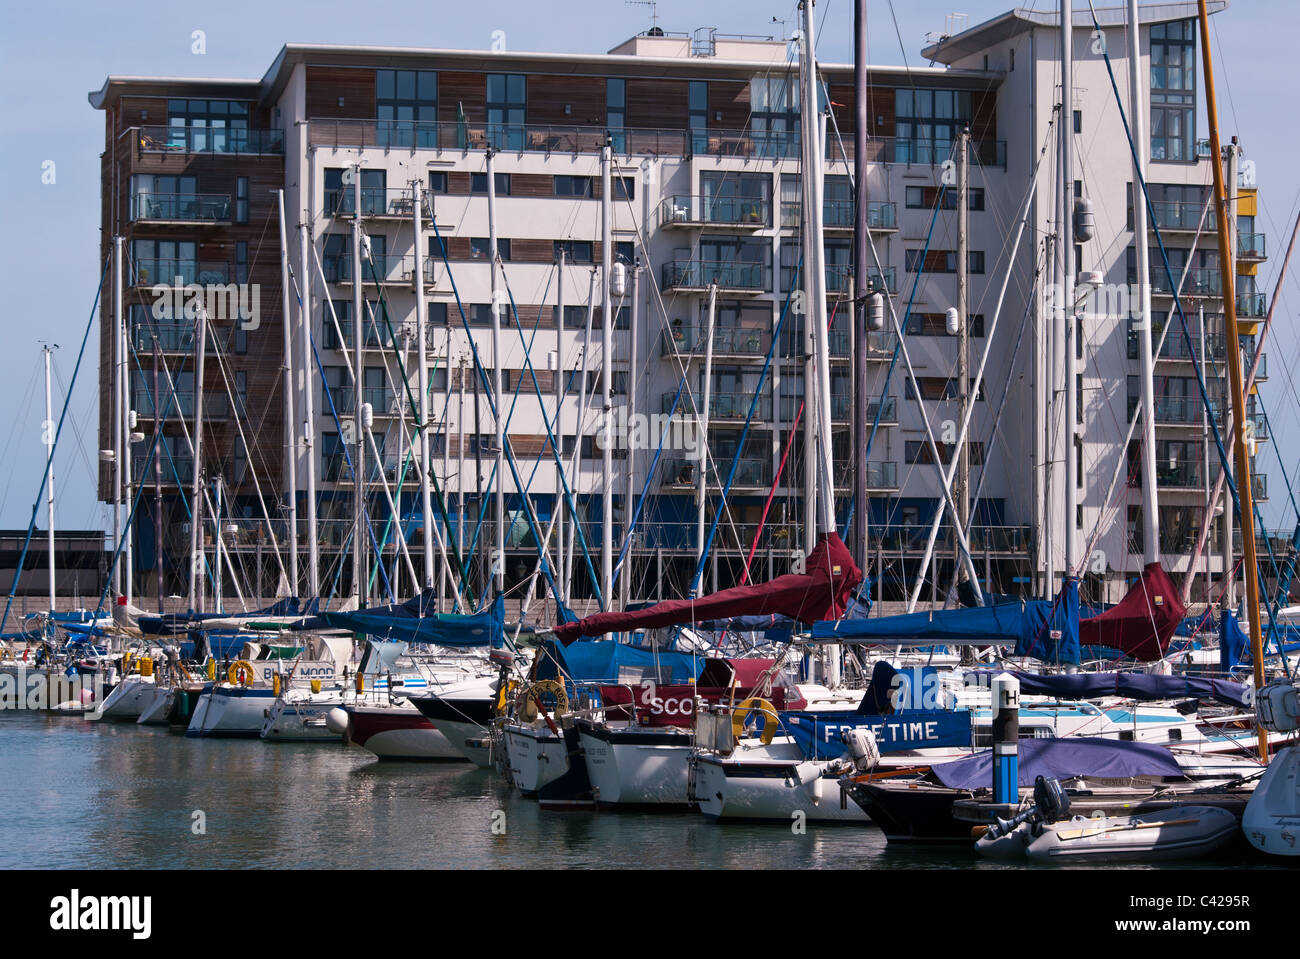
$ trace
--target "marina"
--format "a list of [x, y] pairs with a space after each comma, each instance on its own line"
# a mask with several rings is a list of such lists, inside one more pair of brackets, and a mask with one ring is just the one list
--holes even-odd
[[[1267, 243], [1260, 218], [1286, 171], [1260, 177], [1234, 102], [1221, 111], [1213, 24], [1250, 16], [1221, 1], [1022, 6], [976, 22], [954, 13], [910, 55], [895, 21], [901, 65], [871, 62], [867, 0], [799, 0], [771, 35], [667, 31], [649, 2], [650, 26], [603, 53], [518, 50], [493, 33], [493, 49], [285, 41], [262, 74], [239, 79], [110, 71], [86, 99], [103, 131], [98, 278], [71, 367], [41, 340], [42, 452], [12, 466], [36, 490], [27, 527], [0, 536], [1, 870], [784, 870], [996, 872], [1031, 885], [1039, 871], [1192, 869], [1264, 875], [1300, 864], [1300, 513], [1287, 460], [1293, 391], [1269, 390], [1266, 341], [1284, 365], [1296, 328], [1285, 301], [1300, 211]], [[58, 530], [71, 468], [85, 472], [106, 531]], [[98, 384], [89, 415], [77, 397]]]

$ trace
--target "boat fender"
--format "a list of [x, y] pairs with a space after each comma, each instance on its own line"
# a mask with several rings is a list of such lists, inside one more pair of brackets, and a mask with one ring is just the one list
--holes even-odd
[[331, 732], [342, 735], [347, 731], [349, 717], [347, 711], [339, 707], [335, 707], [326, 714], [326, 726]]
[[764, 745], [771, 744], [780, 721], [779, 717], [771, 703], [761, 698], [752, 697], [744, 700], [734, 708], [732, 716], [732, 729], [734, 738], [739, 739], [743, 734], [745, 724], [752, 712], [762, 716], [763, 724], [759, 741]]
[[277, 673], [273, 675], [273, 694], [276, 698], [280, 697], [282, 688], [281, 683], [281, 675]]
[[255, 672], [253, 666], [246, 660], [238, 660], [229, 667], [227, 679], [233, 685], [252, 686], [255, 678]]

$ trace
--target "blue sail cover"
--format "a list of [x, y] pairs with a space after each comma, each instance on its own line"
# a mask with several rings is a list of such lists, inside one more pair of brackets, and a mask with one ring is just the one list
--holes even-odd
[[[1019, 681], [1022, 694], [1055, 696], [1071, 699], [1092, 699], [1111, 696], [1150, 701], [1186, 698], [1211, 699], [1236, 707], [1250, 708], [1249, 688], [1239, 682], [1178, 675], [1157, 675], [1135, 672], [1087, 672], [1071, 674], [1043, 675], [1018, 671], [1011, 672]], [[978, 670], [965, 673], [966, 685], [988, 685], [999, 670]]]
[[889, 715], [868, 715], [856, 712], [782, 712], [782, 725], [799, 746], [807, 759], [831, 759], [840, 757], [846, 750], [841, 735], [846, 731], [856, 729], [870, 729], [882, 754], [932, 747], [970, 747], [972, 743], [971, 713], [967, 710], [915, 710]]
[[433, 590], [427, 590], [404, 603], [347, 612], [326, 612], [319, 615], [331, 627], [357, 632], [382, 639], [403, 640], [407, 642], [465, 648], [469, 647], [500, 646], [503, 640], [504, 618], [504, 601], [499, 595], [491, 607], [478, 613], [466, 615], [436, 613], [437, 596]]
[[[200, 627], [204, 621], [216, 619], [225, 619], [233, 617], [281, 617], [297, 615], [301, 612], [299, 598], [291, 597], [276, 602], [265, 608], [247, 613], [198, 613], [191, 611], [185, 613], [138, 617], [138, 625], [144, 635], [169, 635]], [[309, 609], [313, 608], [319, 601], [314, 599], [309, 605]]]
[[[1031, 655], [1046, 661], [1077, 664], [1080, 660], [1077, 583], [1071, 582], [1063, 591], [1062, 598], [1057, 603], [1036, 600], [982, 607], [923, 612], [870, 619], [828, 621], [815, 623], [812, 628], [812, 638], [834, 641], [856, 640], [879, 645], [917, 645], [950, 642], [995, 645], [1016, 644], [1016, 655]], [[1062, 631], [1059, 641], [1050, 635], [1052, 628]]]
[[1227, 674], [1251, 659], [1248, 654], [1249, 638], [1241, 628], [1236, 616], [1231, 610], [1225, 609], [1222, 613], [1220, 624], [1220, 669]]
[[536, 679], [557, 679], [561, 669], [570, 680], [580, 682], [619, 681], [622, 668], [658, 673], [660, 682], [676, 684], [694, 682], [707, 659], [700, 656], [680, 652], [651, 650], [611, 640], [583, 638], [567, 646], [547, 640], [543, 645], [543, 652], [538, 658]]
[[[1032, 786], [1039, 775], [1049, 778], [1067, 779], [1079, 776], [1107, 779], [1127, 779], [1142, 776], [1186, 778], [1169, 749], [1146, 743], [1088, 737], [1066, 737], [1058, 739], [1021, 739], [1018, 750], [1018, 782], [1020, 786]], [[992, 787], [993, 750], [984, 750], [970, 757], [930, 767], [931, 772], [941, 784], [950, 788], [969, 790]]]

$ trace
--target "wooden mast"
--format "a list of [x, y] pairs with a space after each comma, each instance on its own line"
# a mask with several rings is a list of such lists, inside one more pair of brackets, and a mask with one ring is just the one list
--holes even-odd
[[[1210, 138], [1225, 325], [1228, 341], [1226, 349], [1230, 397], [1234, 426], [1232, 437], [1241, 519], [1247, 614], [1254, 661], [1254, 682], [1257, 693], [1264, 685], [1264, 669], [1254, 526], [1253, 481], [1245, 439], [1245, 406], [1241, 356], [1236, 324], [1235, 286], [1230, 242], [1226, 192], [1222, 163], [1222, 151], [1218, 127], [1212, 58], [1208, 37], [1208, 17], [1206, 0], [1198, 0], [1200, 36]], [[1262, 726], [1257, 726], [1260, 757], [1266, 763], [1268, 759], [1268, 733]]]

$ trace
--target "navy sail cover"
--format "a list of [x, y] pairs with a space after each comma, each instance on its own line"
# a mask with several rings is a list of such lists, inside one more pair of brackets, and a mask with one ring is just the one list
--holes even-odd
[[[1068, 737], [1057, 739], [1021, 739], [1018, 745], [1018, 782], [1020, 786], [1032, 786], [1037, 776], [1065, 780], [1080, 776], [1098, 779], [1129, 779], [1141, 776], [1186, 778], [1169, 749], [1146, 743], [1088, 737]], [[955, 789], [973, 790], [992, 786], [993, 750], [984, 750], [970, 757], [933, 766], [930, 773], [943, 785]]]

